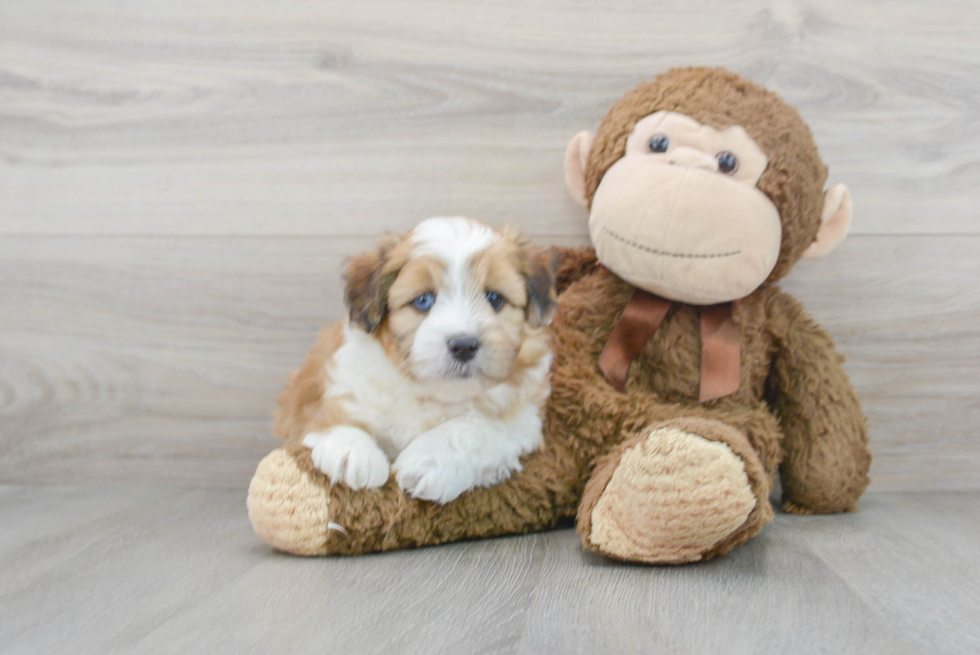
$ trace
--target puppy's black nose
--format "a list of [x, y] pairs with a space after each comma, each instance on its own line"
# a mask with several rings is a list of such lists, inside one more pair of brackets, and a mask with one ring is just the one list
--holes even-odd
[[454, 359], [460, 362], [467, 362], [474, 358], [480, 346], [480, 342], [477, 338], [466, 335], [457, 335], [449, 338], [447, 342], [449, 350]]

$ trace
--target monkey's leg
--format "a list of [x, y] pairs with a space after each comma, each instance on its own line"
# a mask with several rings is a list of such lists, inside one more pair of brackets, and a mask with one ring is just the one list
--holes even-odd
[[745, 431], [729, 423], [709, 418], [679, 418], [654, 425], [641, 431], [617, 446], [601, 458], [585, 489], [577, 517], [577, 527], [586, 549], [617, 559], [650, 563], [681, 563], [707, 559], [724, 554], [757, 534], [774, 516], [769, 500], [770, 476]]
[[326, 476], [313, 467], [309, 449], [298, 447], [277, 449], [261, 461], [250, 485], [247, 502], [250, 519], [255, 530], [264, 540], [278, 550], [298, 555], [356, 554], [438, 544], [453, 541], [535, 531], [553, 527], [562, 519], [574, 516], [581, 490], [580, 473], [571, 457], [563, 448], [546, 445], [543, 449], [527, 457], [522, 470], [506, 482], [487, 488], [476, 488], [444, 506], [412, 499], [400, 490], [392, 478], [380, 489], [352, 491], [343, 485], [332, 486]]

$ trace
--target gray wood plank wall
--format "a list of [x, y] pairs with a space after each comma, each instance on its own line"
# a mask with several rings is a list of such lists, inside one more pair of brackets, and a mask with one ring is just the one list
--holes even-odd
[[541, 243], [584, 244], [586, 215], [565, 196], [561, 168], [564, 145], [578, 129], [594, 129], [608, 105], [633, 85], [675, 65], [724, 65], [775, 89], [800, 108], [816, 134], [833, 181], [849, 184], [857, 216], [851, 238], [827, 260], [800, 265], [787, 283], [838, 340], [873, 427], [874, 490], [980, 490], [980, 78], [980, 6], [971, 0], [926, 3], [906, 0], [583, 2], [323, 2], [287, 1], [127, 3], [95, 0], [36, 3], [0, 0], [0, 482], [77, 482], [136, 479], [199, 485], [242, 486], [259, 458], [276, 444], [267, 431], [275, 394], [322, 324], [340, 315], [339, 263], [386, 229], [402, 230], [428, 215], [465, 213], [495, 223], [518, 222]]

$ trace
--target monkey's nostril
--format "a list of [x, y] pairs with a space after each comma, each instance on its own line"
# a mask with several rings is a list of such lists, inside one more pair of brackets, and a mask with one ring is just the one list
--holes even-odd
[[480, 346], [480, 342], [477, 338], [467, 335], [458, 335], [449, 338], [447, 341], [448, 348], [453, 358], [461, 362], [467, 362], [473, 359]]

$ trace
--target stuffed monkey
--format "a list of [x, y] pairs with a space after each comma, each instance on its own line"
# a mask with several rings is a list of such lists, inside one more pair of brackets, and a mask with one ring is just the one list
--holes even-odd
[[248, 492], [249, 515], [255, 529], [271, 546], [295, 554], [354, 554], [547, 529], [573, 518], [585, 549], [624, 561], [679, 564], [723, 555], [758, 533], [774, 516], [769, 493], [779, 475], [785, 511], [802, 514], [852, 511], [867, 485], [870, 460], [866, 423], [830, 338], [778, 284], [799, 259], [825, 256], [844, 239], [851, 219], [851, 198], [843, 184], [824, 190], [827, 174], [810, 131], [796, 110], [769, 91], [721, 68], [675, 69], [631, 91], [612, 106], [594, 136], [582, 131], [566, 150], [565, 175], [570, 192], [588, 211], [592, 249], [564, 250], [558, 272], [560, 294], [553, 324], [555, 354], [551, 396], [544, 415], [544, 447], [524, 460], [523, 470], [504, 483], [474, 490], [443, 506], [405, 496], [392, 479], [382, 489], [355, 491], [331, 483], [312, 466], [308, 449], [295, 445], [276, 450], [261, 462]]

